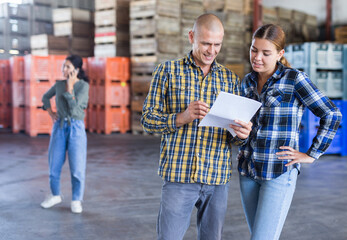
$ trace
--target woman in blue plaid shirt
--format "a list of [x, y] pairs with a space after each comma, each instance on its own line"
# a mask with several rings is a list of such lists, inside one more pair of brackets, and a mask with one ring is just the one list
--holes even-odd
[[[293, 196], [301, 163], [312, 163], [322, 155], [331, 143], [342, 117], [341, 113], [336, 107], [311, 81], [306, 74], [296, 69], [292, 69], [284, 57], [285, 35], [282, 29], [278, 25], [268, 24], [257, 29], [254, 34], [250, 51], [250, 61], [253, 71], [245, 76], [242, 82], [242, 91], [244, 96], [262, 102], [262, 107], [252, 120], [253, 127], [246, 144], [240, 147], [240, 152], [238, 156], [239, 164], [241, 196], [244, 209], [252, 240], [274, 240], [279, 239]], [[299, 135], [301, 119], [305, 106], [321, 119], [319, 128], [310, 148], [306, 153], [299, 152]]]

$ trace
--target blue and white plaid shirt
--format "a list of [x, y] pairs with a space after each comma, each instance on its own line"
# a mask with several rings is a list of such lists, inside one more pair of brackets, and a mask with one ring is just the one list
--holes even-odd
[[238, 156], [239, 165], [238, 168], [241, 174], [257, 179], [268, 180], [275, 178], [295, 167], [299, 169], [300, 165], [296, 164], [286, 167], [285, 165], [291, 160], [280, 160], [276, 154], [280, 151], [279, 146], [289, 146], [295, 149], [299, 150], [299, 136], [301, 120], [305, 106], [318, 117], [321, 119], [319, 128], [310, 148], [306, 153], [317, 160], [327, 149], [335, 135], [342, 117], [340, 112], [327, 96], [325, 96], [311, 81], [306, 74], [295, 69], [288, 68], [279, 63], [276, 72], [267, 80], [259, 96], [257, 89], [257, 72], [252, 72], [246, 75], [241, 84], [243, 96], [262, 102], [262, 106], [252, 120], [253, 128], [246, 144], [240, 147], [240, 152]]

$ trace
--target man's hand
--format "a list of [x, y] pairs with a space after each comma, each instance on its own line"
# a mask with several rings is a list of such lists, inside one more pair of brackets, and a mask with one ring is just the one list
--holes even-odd
[[208, 113], [209, 109], [208, 105], [205, 103], [201, 101], [193, 101], [195, 102], [191, 102], [188, 107], [185, 111], [177, 114], [176, 121], [176, 126], [179, 127], [183, 125], [187, 124], [195, 120], [196, 119], [201, 119]]
[[240, 120], [235, 120], [235, 123], [239, 124], [240, 126], [235, 125], [231, 124], [230, 125], [230, 126], [234, 131], [239, 138], [242, 139], [247, 139], [252, 129], [252, 122], [250, 122], [246, 123]]

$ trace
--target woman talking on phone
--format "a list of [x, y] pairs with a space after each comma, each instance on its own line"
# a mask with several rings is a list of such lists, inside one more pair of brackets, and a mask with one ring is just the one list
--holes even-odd
[[[44, 109], [47, 110], [54, 123], [50, 140], [48, 153], [49, 163], [49, 178], [51, 193], [40, 205], [44, 208], [50, 208], [62, 201], [60, 189], [60, 177], [62, 168], [65, 161], [66, 152], [68, 152], [68, 157], [71, 175], [72, 191], [71, 211], [74, 213], [82, 213], [82, 203], [85, 185], [86, 158], [87, 142], [84, 121], [85, 114], [84, 110], [87, 108], [89, 87], [88, 80], [82, 68], [83, 61], [78, 55], [71, 55], [66, 58], [62, 67], [63, 76], [68, 80], [57, 81], [43, 96], [42, 100]], [[53, 112], [51, 108], [50, 99], [55, 96], [57, 112]]]

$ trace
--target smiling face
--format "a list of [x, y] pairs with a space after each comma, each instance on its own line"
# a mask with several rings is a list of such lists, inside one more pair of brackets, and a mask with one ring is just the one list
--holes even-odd
[[276, 68], [276, 64], [278, 60], [282, 57], [284, 53], [283, 49], [279, 51], [277, 50], [275, 45], [270, 41], [265, 39], [259, 38], [254, 38], [250, 49], [250, 62], [252, 67], [255, 72], [257, 72], [262, 75], [266, 76], [270, 76], [275, 72]]
[[207, 68], [209, 69], [214, 60], [220, 51], [222, 44], [224, 32], [221, 28], [216, 31], [212, 31], [202, 26], [199, 30], [194, 32], [192, 31], [189, 32], [189, 40], [192, 45], [193, 53], [193, 57], [197, 65], [201, 67], [203, 70]]
[[71, 73], [74, 69], [75, 71], [75, 68], [72, 63], [68, 60], [65, 60], [65, 61], [62, 67], [62, 71], [64, 78], [68, 78], [69, 77], [69, 73]]

